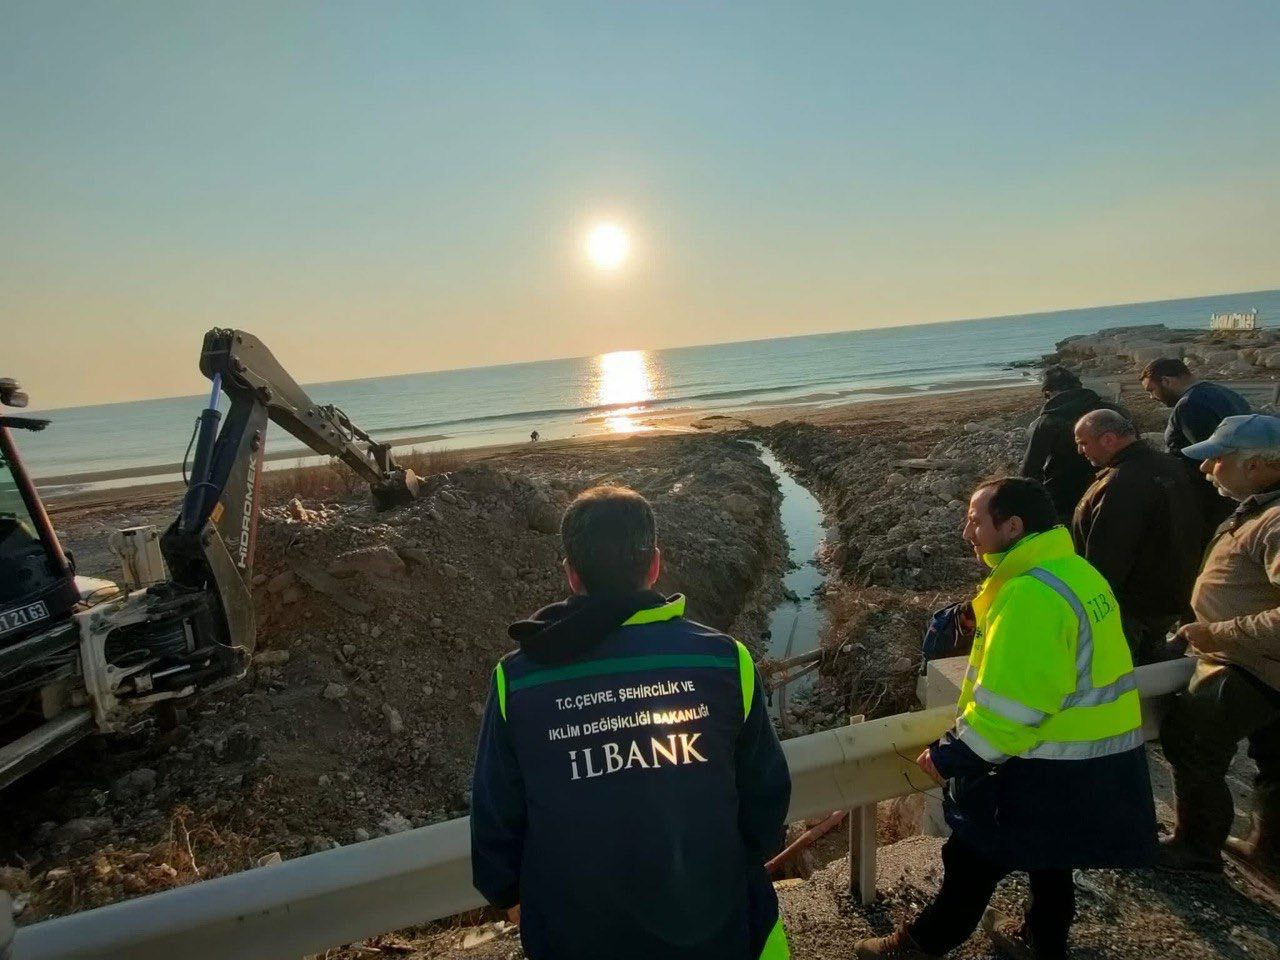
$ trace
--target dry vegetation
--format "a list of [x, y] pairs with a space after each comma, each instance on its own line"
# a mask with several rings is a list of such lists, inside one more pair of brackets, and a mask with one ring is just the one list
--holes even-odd
[[[307, 500], [322, 500], [347, 498], [359, 493], [366, 485], [365, 481], [338, 458], [330, 458], [325, 464], [307, 465], [301, 458], [293, 468], [267, 471], [264, 475], [263, 492], [265, 504], [279, 504], [295, 498]], [[419, 478], [458, 470], [466, 461], [465, 456], [453, 451], [415, 448], [396, 458], [401, 467], [412, 470]]]

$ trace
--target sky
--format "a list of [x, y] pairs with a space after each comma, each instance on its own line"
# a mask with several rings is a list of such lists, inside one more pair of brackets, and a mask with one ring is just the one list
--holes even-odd
[[[240, 327], [259, 335], [300, 382], [305, 382], [1280, 287], [1280, 4], [1268, 2], [882, 3], [512, 2], [16, 2], [0, 0], [0, 375], [19, 378], [40, 408], [199, 393], [198, 344], [210, 326]], [[631, 254], [616, 270], [601, 270], [583, 253], [587, 231], [604, 221], [626, 230]]]

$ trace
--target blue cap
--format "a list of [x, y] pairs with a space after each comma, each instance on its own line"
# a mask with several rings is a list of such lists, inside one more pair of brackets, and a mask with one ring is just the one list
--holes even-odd
[[1232, 452], [1280, 448], [1280, 417], [1260, 414], [1226, 416], [1207, 440], [1182, 448], [1183, 455], [1194, 460], [1205, 460], [1219, 457]]

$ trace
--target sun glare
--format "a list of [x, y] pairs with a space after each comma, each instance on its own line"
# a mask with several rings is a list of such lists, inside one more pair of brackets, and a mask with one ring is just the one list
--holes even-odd
[[645, 404], [653, 399], [654, 393], [649, 357], [644, 351], [618, 351], [597, 357], [596, 404], [613, 408], [604, 419], [605, 426], [612, 432], [627, 433], [648, 428], [636, 421], [633, 416], [643, 411]]
[[613, 222], [603, 222], [594, 226], [587, 234], [585, 248], [587, 256], [594, 266], [602, 270], [614, 270], [621, 266], [626, 260], [630, 252], [630, 237], [622, 227]]

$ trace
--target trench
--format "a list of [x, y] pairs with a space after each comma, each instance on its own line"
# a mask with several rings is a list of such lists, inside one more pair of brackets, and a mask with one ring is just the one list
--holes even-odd
[[[770, 659], [781, 661], [818, 649], [825, 618], [819, 599], [825, 580], [825, 573], [819, 562], [819, 551], [828, 533], [825, 515], [816, 497], [798, 481], [768, 447], [755, 442], [761, 459], [774, 475], [781, 492], [780, 520], [788, 545], [788, 564], [783, 579], [784, 597], [770, 614], [765, 650]], [[776, 715], [796, 694], [810, 691], [817, 673], [811, 672], [771, 696], [771, 706]]]

